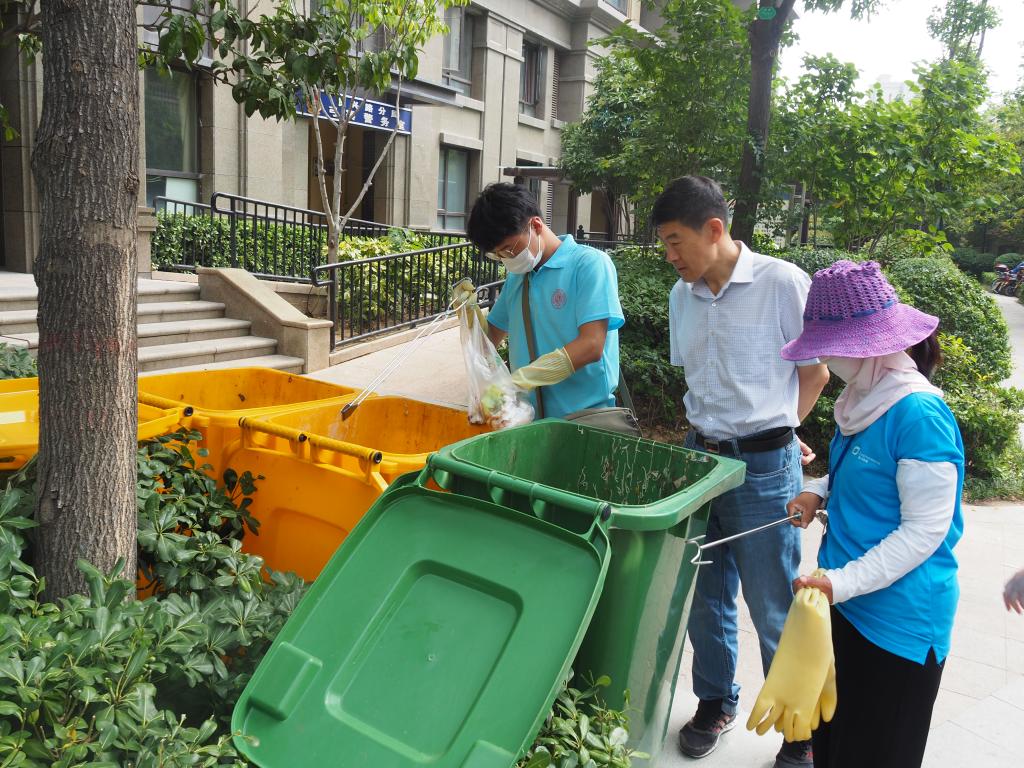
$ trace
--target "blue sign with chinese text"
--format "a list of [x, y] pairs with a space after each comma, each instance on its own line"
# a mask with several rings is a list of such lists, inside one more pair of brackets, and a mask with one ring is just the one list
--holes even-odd
[[[350, 124], [378, 130], [389, 131], [397, 130], [401, 134], [410, 134], [412, 126], [412, 110], [408, 108], [401, 108], [381, 102], [347, 96], [342, 99], [322, 92], [319, 117], [326, 119], [338, 119], [343, 109], [351, 115]], [[310, 112], [306, 103], [300, 97], [297, 101], [297, 113], [309, 116]]]

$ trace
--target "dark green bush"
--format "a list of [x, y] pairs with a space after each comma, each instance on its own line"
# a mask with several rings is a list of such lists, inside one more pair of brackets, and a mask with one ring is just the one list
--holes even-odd
[[245, 766], [230, 743], [229, 718], [234, 702], [302, 593], [303, 585], [294, 575], [273, 574], [264, 580], [260, 558], [240, 552], [242, 534], [255, 525], [248, 513], [248, 495], [255, 490], [253, 478], [228, 475], [226, 487], [220, 488], [197, 467], [187, 444], [198, 436], [180, 432], [141, 446], [138, 456], [139, 561], [153, 596], [143, 600], [125, 600], [137, 590], [133, 574], [103, 574], [84, 561], [79, 563], [90, 587], [90, 596], [73, 596], [57, 604], [46, 602], [26, 550], [34, 492], [33, 463], [13, 477], [0, 497], [0, 759], [13, 766], [126, 766], [176, 768], [191, 766]]
[[4, 343], [0, 343], [0, 379], [12, 379], [34, 377], [38, 375], [37, 362], [26, 349], [9, 345]]
[[619, 294], [626, 322], [620, 333], [620, 357], [623, 373], [632, 395], [638, 416], [645, 425], [681, 429], [685, 424], [682, 403], [686, 388], [682, 369], [670, 364], [669, 349], [668, 300], [670, 292], [679, 277], [666, 261], [661, 249], [630, 246], [612, 251], [611, 256], [618, 272]]
[[1019, 443], [1019, 426], [1024, 418], [1024, 391], [1001, 387], [993, 378], [982, 373], [975, 353], [958, 337], [943, 333], [940, 338], [944, 360], [934, 376], [935, 383], [944, 390], [946, 402], [956, 417], [964, 442], [968, 474], [982, 478], [994, 478], [1002, 471], [1008, 456]]
[[981, 373], [998, 381], [1008, 376], [1012, 370], [1007, 326], [996, 304], [988, 293], [975, 281], [969, 278], [948, 259], [931, 257], [902, 260], [888, 269], [888, 277], [900, 292], [902, 299], [922, 310], [940, 317], [940, 332], [960, 337], [976, 356]]
[[818, 271], [829, 267], [838, 261], [845, 260], [860, 262], [867, 260], [864, 254], [832, 248], [820, 248], [800, 247], [787, 249], [777, 254], [777, 258], [787, 261], [796, 265], [811, 277]]
[[952, 254], [953, 261], [962, 271], [979, 279], [983, 278], [985, 274], [992, 271], [994, 264], [999, 260], [993, 254], [981, 252], [971, 246], [966, 246], [955, 249]]

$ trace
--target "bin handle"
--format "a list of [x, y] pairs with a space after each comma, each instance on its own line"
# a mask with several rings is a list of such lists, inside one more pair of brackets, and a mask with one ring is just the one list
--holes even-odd
[[238, 425], [244, 430], [260, 431], [299, 443], [307, 442], [312, 446], [330, 450], [363, 460], [367, 460], [374, 464], [380, 464], [383, 458], [382, 451], [314, 434], [309, 434], [297, 429], [264, 421], [251, 417], [241, 417]]
[[193, 406], [184, 403], [160, 396], [139, 391], [137, 396], [138, 402], [159, 408], [180, 410], [184, 417], [189, 417], [193, 416], [195, 410]]
[[452, 476], [460, 476], [481, 484], [487, 488], [494, 503], [502, 504], [507, 493], [523, 496], [530, 502], [531, 509], [538, 518], [543, 519], [543, 513], [548, 505], [566, 509], [584, 516], [592, 522], [586, 534], [587, 539], [592, 536], [595, 528], [605, 528], [612, 515], [612, 504], [564, 494], [559, 491], [495, 470], [490, 470], [474, 465], [461, 462], [446, 454], [434, 453], [428, 459], [424, 473], [432, 477], [442, 488], [449, 489]]

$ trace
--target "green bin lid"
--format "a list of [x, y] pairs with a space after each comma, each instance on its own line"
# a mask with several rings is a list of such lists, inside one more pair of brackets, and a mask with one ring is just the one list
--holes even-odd
[[601, 505], [579, 505], [579, 530], [572, 531], [490, 502], [429, 490], [405, 477], [379, 499], [334, 556], [286, 624], [237, 703], [231, 723], [239, 750], [261, 768], [282, 768], [300, 765], [399, 768], [428, 765], [440, 768], [507, 768], [529, 747], [548, 712], [582, 640], [603, 586], [609, 558], [608, 538], [598, 519], [609, 511]]

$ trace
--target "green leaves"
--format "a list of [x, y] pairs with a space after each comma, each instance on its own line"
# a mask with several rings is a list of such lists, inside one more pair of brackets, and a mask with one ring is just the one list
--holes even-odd
[[628, 768], [632, 763], [632, 758], [647, 759], [647, 755], [629, 749], [626, 745], [628, 738], [628, 719], [625, 713], [606, 708], [599, 696], [600, 689], [609, 686], [611, 682], [606, 676], [589, 683], [587, 688], [581, 690], [569, 686], [568, 681], [564, 682], [551, 714], [527, 755], [517, 764], [518, 768]]
[[193, 766], [243, 766], [232, 747], [228, 724], [231, 708], [273, 639], [300, 599], [304, 584], [294, 575], [264, 573], [261, 559], [241, 552], [241, 537], [256, 528], [246, 505], [260, 478], [233, 474], [230, 489], [220, 487], [197, 467], [189, 445], [198, 435], [181, 431], [142, 445], [138, 454], [139, 561], [156, 595], [145, 600], [127, 600], [137, 590], [134, 581], [122, 578], [120, 563], [107, 574], [84, 562], [78, 562], [89, 586], [89, 597], [74, 595], [58, 605], [37, 600], [41, 587], [29, 566], [20, 559], [26, 545], [22, 532], [33, 524], [23, 513], [32, 506], [33, 464], [18, 473], [0, 495], [0, 714], [0, 761], [23, 766], [148, 766], [166, 768]]

